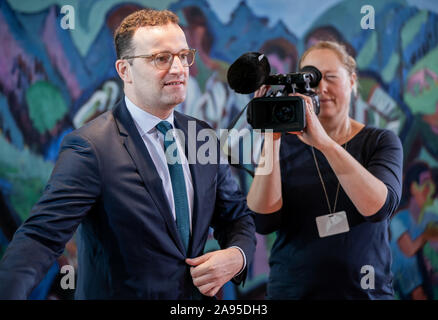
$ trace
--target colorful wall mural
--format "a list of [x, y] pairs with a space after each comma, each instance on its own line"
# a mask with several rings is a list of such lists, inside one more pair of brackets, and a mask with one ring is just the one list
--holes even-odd
[[[226, 128], [252, 97], [236, 94], [227, 85], [226, 72], [233, 61], [246, 51], [260, 51], [268, 56], [274, 73], [295, 71], [300, 54], [311, 44], [321, 39], [331, 39], [344, 43], [357, 62], [360, 82], [358, 96], [352, 101], [351, 116], [364, 123], [392, 130], [400, 137], [404, 148], [404, 162], [405, 182], [402, 202], [391, 223], [391, 242], [393, 247], [394, 283], [398, 299], [438, 299], [438, 244], [435, 226], [438, 222], [438, 2], [431, 0], [339, 0], [323, 1], [311, 0], [290, 2], [281, 0], [261, 1], [253, 0], [134, 0], [130, 1], [112, 0], [40, 0], [0, 0], [0, 257], [16, 229], [29, 214], [31, 208], [41, 195], [55, 163], [61, 141], [66, 134], [114, 106], [124, 93], [114, 67], [115, 57], [112, 34], [124, 16], [140, 8], [170, 9], [178, 14], [190, 47], [197, 49], [196, 63], [191, 67], [188, 97], [177, 109], [208, 122], [217, 130]], [[250, 267], [249, 277], [244, 287], [227, 284], [218, 297], [225, 299], [263, 299], [269, 271], [268, 256], [275, 234], [265, 236], [257, 235], [258, 241], [255, 260]], [[53, 267], [44, 281], [32, 294], [32, 299], [72, 299], [72, 290], [60, 289], [61, 269], [64, 265], [76, 266], [76, 246], [73, 238], [67, 245], [65, 252]], [[234, 173], [244, 192], [248, 191], [252, 177], [243, 171], [235, 168]], [[360, 12], [364, 5], [372, 6], [374, 14], [366, 29], [361, 23], [368, 12]], [[205, 251], [214, 249], [218, 244], [211, 237]], [[249, 127], [243, 117], [236, 125], [237, 129]]]

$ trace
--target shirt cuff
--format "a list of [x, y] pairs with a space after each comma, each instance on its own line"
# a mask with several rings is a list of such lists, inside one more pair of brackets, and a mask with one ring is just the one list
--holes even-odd
[[240, 247], [236, 246], [232, 246], [229, 248], [234, 248], [238, 249], [241, 253], [243, 257], [244, 263], [243, 262], [243, 267], [241, 269], [233, 278], [234, 278], [240, 275], [246, 267], [246, 256], [244, 252]]

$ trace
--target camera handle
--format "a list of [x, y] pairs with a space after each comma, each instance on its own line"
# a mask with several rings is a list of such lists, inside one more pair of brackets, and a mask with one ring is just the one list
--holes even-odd
[[[296, 83], [287, 83], [284, 87], [282, 91], [282, 95], [284, 96], [288, 96], [290, 94], [295, 94], [297, 91], [297, 87]], [[307, 77], [304, 77], [305, 85], [304, 90], [305, 88], [306, 92], [311, 92], [312, 90], [310, 86], [310, 83], [311, 79]]]
[[297, 87], [295, 83], [289, 83], [287, 84], [286, 84], [281, 92], [282, 94], [282, 96], [288, 96], [290, 94], [295, 94], [297, 90]]

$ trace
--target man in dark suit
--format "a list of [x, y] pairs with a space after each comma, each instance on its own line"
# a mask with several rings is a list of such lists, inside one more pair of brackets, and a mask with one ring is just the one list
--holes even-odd
[[[176, 15], [168, 11], [140, 10], [125, 18], [115, 33], [115, 44], [118, 57], [116, 68], [124, 84], [125, 97], [117, 106], [66, 137], [62, 144], [58, 160], [42, 197], [34, 207], [30, 217], [17, 231], [0, 264], [0, 298], [25, 299], [42, 278], [79, 226], [78, 247], [78, 281], [75, 296], [80, 299], [195, 299], [203, 296], [213, 296], [229, 279], [239, 284], [244, 278], [255, 249], [255, 231], [252, 214], [231, 175], [228, 164], [214, 163], [203, 164], [184, 161], [199, 149], [200, 144], [196, 141], [194, 151], [188, 142], [191, 126], [197, 132], [210, 128], [206, 123], [174, 111], [174, 107], [185, 100], [189, 66], [193, 63], [195, 51], [189, 48]], [[214, 234], [222, 249], [203, 254], [210, 226], [214, 229]], [[187, 139], [181, 139], [172, 128], [180, 130]], [[179, 161], [170, 161], [172, 155]]]

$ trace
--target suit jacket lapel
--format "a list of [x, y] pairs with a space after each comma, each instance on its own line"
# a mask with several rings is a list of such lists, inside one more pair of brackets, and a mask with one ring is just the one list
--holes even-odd
[[117, 125], [123, 140], [123, 143], [137, 168], [146, 189], [150, 194], [156, 206], [166, 222], [168, 229], [179, 249], [184, 254], [184, 250], [182, 242], [179, 237], [175, 222], [162, 185], [162, 181], [157, 172], [154, 164], [145, 145], [125, 104], [124, 99], [122, 99], [113, 112]]

